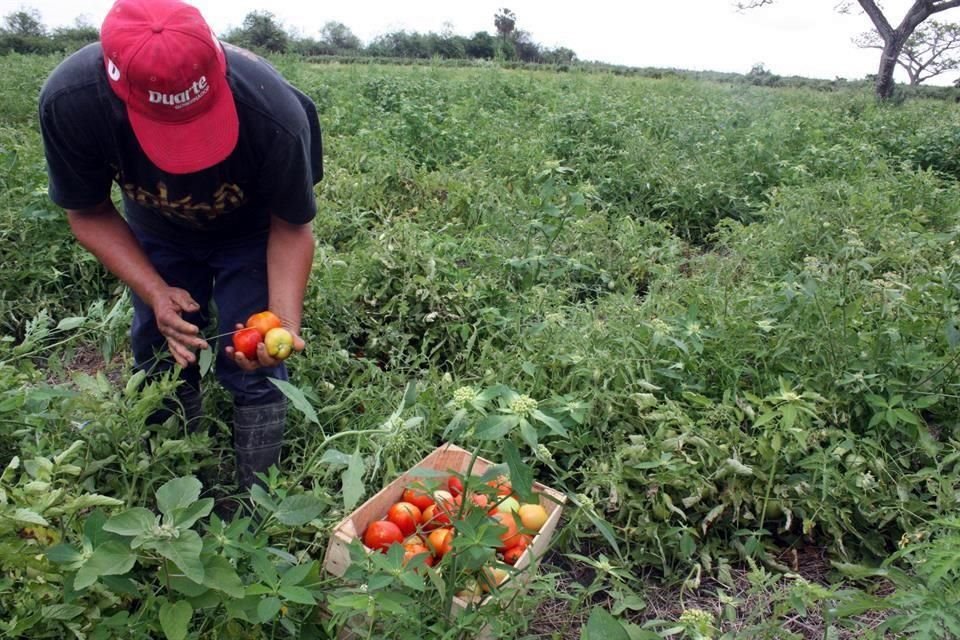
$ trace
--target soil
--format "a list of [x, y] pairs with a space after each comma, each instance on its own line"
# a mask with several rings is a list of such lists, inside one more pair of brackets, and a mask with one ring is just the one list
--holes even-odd
[[[630, 622], [639, 625], [652, 621], [676, 622], [685, 610], [698, 609], [711, 613], [720, 624], [716, 638], [725, 633], [734, 638], [757, 637], [748, 629], [779, 614], [779, 627], [806, 640], [821, 640], [826, 637], [847, 640], [861, 638], [864, 630], [878, 628], [885, 618], [884, 612], [869, 613], [848, 620], [850, 629], [837, 629], [837, 635], [827, 635], [828, 624], [819, 608], [810, 606], [805, 615], [794, 611], [774, 614], [774, 604], [782, 610], [791, 579], [779, 580], [772, 586], [757, 590], [751, 582], [750, 567], [743, 565], [732, 570], [733, 588], [708, 579], [695, 591], [668, 584], [653, 574], [641, 578], [642, 588], [641, 595], [648, 605], [644, 611], [627, 616]], [[594, 606], [609, 608], [614, 602], [605, 594], [594, 598], [592, 602], [577, 612], [572, 612], [570, 601], [575, 600], [581, 589], [591, 584], [594, 576], [590, 568], [578, 563], [572, 563], [560, 554], [555, 553], [545, 558], [540, 571], [557, 574], [559, 597], [546, 599], [540, 606], [532, 623], [528, 637], [555, 640], [581, 640], [581, 630]], [[810, 546], [783, 555], [780, 560], [793, 569], [793, 574], [815, 584], [829, 586], [829, 577], [832, 569], [824, 549]], [[729, 605], [726, 616], [720, 596], [722, 591], [724, 599], [735, 607], [736, 616], [729, 616]], [[874, 595], [887, 595], [893, 588], [888, 584], [880, 584]], [[900, 636], [888, 634], [889, 639]]]

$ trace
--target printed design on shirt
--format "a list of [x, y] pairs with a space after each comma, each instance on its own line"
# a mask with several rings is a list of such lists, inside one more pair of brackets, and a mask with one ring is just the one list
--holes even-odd
[[122, 186], [126, 196], [142, 207], [159, 212], [165, 217], [175, 222], [201, 227], [222, 215], [238, 208], [244, 204], [246, 199], [242, 189], [236, 184], [223, 183], [212, 194], [213, 202], [195, 202], [192, 194], [171, 201], [167, 185], [159, 180], [156, 193], [142, 187], [127, 183]]

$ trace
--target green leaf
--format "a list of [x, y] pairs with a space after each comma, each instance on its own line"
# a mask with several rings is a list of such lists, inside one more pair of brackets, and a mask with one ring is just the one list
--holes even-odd
[[765, 425], [777, 417], [777, 414], [773, 412], [765, 412], [758, 417], [754, 422], [754, 427], [760, 427]]
[[568, 498], [575, 506], [581, 508], [591, 522], [600, 532], [607, 542], [618, 556], [622, 558], [621, 552], [615, 535], [611, 526], [590, 508], [585, 508], [577, 502], [575, 497], [569, 495]]
[[403, 397], [402, 404], [402, 409], [407, 409], [415, 404], [417, 397], [417, 380], [412, 380], [407, 383]]
[[281, 586], [278, 592], [283, 599], [292, 602], [307, 605], [316, 605], [316, 600], [312, 594], [305, 588], [298, 586], [290, 585], [292, 586]]
[[324, 508], [323, 502], [318, 498], [309, 494], [299, 494], [285, 497], [273, 515], [281, 524], [297, 527], [306, 524], [320, 515]]
[[174, 511], [191, 505], [198, 500], [202, 489], [202, 484], [198, 479], [192, 476], [186, 476], [172, 479], [162, 485], [156, 493], [157, 507], [172, 523]]
[[122, 575], [128, 572], [133, 568], [137, 557], [124, 542], [113, 540], [104, 543], [98, 547], [79, 570], [74, 581], [74, 589], [82, 590], [96, 582], [98, 576], [115, 575]]
[[257, 613], [260, 623], [265, 624], [274, 620], [282, 607], [282, 603], [280, 599], [276, 597], [268, 597], [261, 600], [257, 607]]
[[72, 330], [82, 326], [86, 319], [85, 317], [73, 316], [75, 317], [67, 317], [62, 319], [58, 324], [56, 328], [57, 330], [66, 331]]
[[456, 411], [442, 434], [442, 439], [446, 441], [456, 441], [469, 426], [469, 422], [465, 420], [468, 414], [467, 410], [461, 408]]
[[781, 410], [783, 418], [782, 425], [783, 423], [784, 428], [788, 429], [792, 428], [796, 420], [797, 414], [796, 407], [786, 403]]
[[125, 536], [135, 536], [147, 534], [152, 531], [156, 525], [156, 517], [152, 512], [145, 508], [141, 507], [135, 507], [111, 517], [103, 524], [103, 530]]
[[562, 437], [567, 437], [567, 431], [558, 420], [548, 415], [537, 409], [535, 409], [530, 414], [533, 418], [545, 425], [554, 433]]
[[330, 465], [336, 467], [349, 465], [351, 456], [336, 449], [331, 448], [325, 451], [324, 454], [319, 461], [320, 464]]
[[82, 555], [79, 551], [67, 544], [61, 543], [48, 548], [45, 552], [47, 559], [54, 564], [68, 564], [76, 562], [82, 559]]
[[319, 420], [314, 408], [307, 399], [301, 390], [288, 382], [273, 378], [269, 378], [270, 382], [274, 384], [291, 402], [295, 408], [302, 412], [308, 421], [319, 426]]
[[28, 524], [34, 524], [44, 526], [49, 526], [49, 522], [39, 514], [34, 511], [24, 508], [16, 508], [11, 517], [15, 521]]
[[203, 585], [222, 592], [234, 598], [243, 598], [245, 594], [245, 587], [239, 576], [227, 558], [218, 555], [212, 557], [205, 563]]
[[523, 463], [519, 452], [515, 444], [511, 441], [507, 441], [504, 446], [503, 453], [503, 457], [509, 469], [509, 475], [512, 487], [519, 495], [522, 500], [528, 502], [534, 501], [534, 497], [532, 488], [533, 484], [533, 470]]
[[581, 640], [630, 640], [630, 637], [621, 623], [614, 618], [611, 614], [601, 607], [595, 607], [592, 611], [585, 628], [581, 632]]
[[531, 449], [535, 449], [537, 447], [539, 440], [536, 428], [525, 419], [520, 421], [520, 432], [524, 441]]
[[42, 615], [43, 619], [56, 620], [60, 620], [64, 621], [73, 619], [84, 612], [85, 608], [76, 605], [56, 604], [42, 607]]
[[515, 427], [519, 424], [520, 418], [515, 415], [499, 415], [495, 414], [484, 417], [475, 427], [475, 433], [476, 437], [487, 440], [498, 440], [504, 437]]
[[122, 500], [98, 494], [86, 494], [73, 499], [64, 506], [64, 511], [69, 514], [74, 513], [79, 510], [102, 506], [111, 507], [122, 506], [125, 504]]
[[178, 509], [174, 514], [173, 525], [178, 528], [183, 529], [191, 527], [200, 519], [205, 517], [210, 514], [214, 506], [214, 498], [204, 498], [183, 509]]
[[285, 572], [281, 578], [280, 583], [281, 586], [289, 586], [301, 584], [307, 578], [311, 571], [316, 565], [315, 561], [309, 562], [292, 567]]
[[213, 349], [202, 349], [199, 354], [199, 360], [198, 364], [200, 372], [200, 376], [203, 377], [210, 371], [214, 362], [214, 353]]
[[365, 469], [364, 459], [358, 449], [351, 457], [347, 468], [342, 475], [342, 489], [344, 500], [345, 509], [349, 511], [353, 509], [364, 494], [363, 476]]
[[276, 568], [265, 551], [258, 551], [250, 554], [250, 559], [252, 567], [255, 573], [259, 578], [274, 588], [279, 582], [279, 578]]
[[180, 536], [174, 539], [154, 541], [151, 545], [158, 553], [172, 562], [182, 571], [185, 576], [198, 583], [204, 583], [204, 566], [200, 559], [203, 543], [198, 533], [190, 529], [181, 531]]
[[276, 511], [277, 505], [267, 492], [258, 484], [254, 484], [250, 490], [249, 495], [251, 499], [254, 503], [270, 512]]
[[185, 640], [188, 631], [189, 624], [193, 614], [193, 609], [189, 603], [182, 600], [172, 604], [166, 601], [160, 608], [159, 613], [159, 622], [167, 640]]
[[960, 346], [960, 318], [951, 318], [946, 324], [945, 331], [948, 345], [950, 349], [956, 349], [959, 344]]

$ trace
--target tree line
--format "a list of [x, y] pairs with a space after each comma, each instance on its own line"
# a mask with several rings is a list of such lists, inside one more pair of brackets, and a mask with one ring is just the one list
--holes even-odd
[[[378, 36], [366, 45], [344, 24], [330, 20], [319, 31], [319, 37], [307, 37], [288, 31], [270, 11], [255, 11], [247, 14], [240, 25], [220, 35], [225, 41], [258, 51], [313, 56], [329, 55], [429, 59], [434, 58], [504, 60], [528, 63], [569, 64], [578, 60], [575, 52], [566, 47], [548, 48], [536, 43], [529, 32], [518, 28], [516, 14], [503, 7], [493, 17], [494, 34], [480, 30], [469, 37], [455, 34], [447, 28], [442, 33], [397, 31]], [[28, 53], [51, 53], [75, 50], [99, 39], [98, 28], [79, 18], [72, 27], [47, 28], [36, 9], [21, 9], [5, 16], [0, 30], [0, 54], [11, 52]]]

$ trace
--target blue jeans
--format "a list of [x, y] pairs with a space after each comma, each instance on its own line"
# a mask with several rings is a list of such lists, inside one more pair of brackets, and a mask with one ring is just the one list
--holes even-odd
[[[173, 241], [158, 238], [131, 227], [152, 265], [169, 286], [186, 289], [199, 305], [199, 311], [184, 314], [184, 319], [198, 326], [202, 335], [217, 335], [233, 331], [235, 323], [244, 323], [251, 314], [268, 309], [268, 288], [266, 266], [267, 234], [222, 245], [196, 247], [180, 245]], [[223, 347], [232, 343], [230, 335], [209, 346], [217, 351], [215, 377], [232, 396], [237, 406], [270, 404], [282, 400], [284, 396], [267, 378], [288, 379], [285, 365], [247, 372], [238, 367], [225, 353]], [[175, 364], [169, 354], [165, 338], [159, 331], [152, 309], [137, 295], [133, 294], [134, 313], [131, 331], [131, 339], [136, 368], [155, 374], [170, 370]], [[200, 372], [197, 364], [182, 370], [181, 378], [196, 390], [200, 390]], [[218, 324], [216, 331], [209, 331], [211, 298], [215, 306]]]

